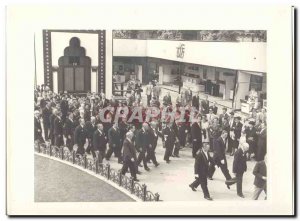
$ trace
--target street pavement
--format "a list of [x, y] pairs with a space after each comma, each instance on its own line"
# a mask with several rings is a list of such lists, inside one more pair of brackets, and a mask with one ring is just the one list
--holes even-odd
[[[160, 194], [160, 199], [164, 201], [201, 201], [205, 200], [200, 185], [195, 193], [188, 185], [194, 181], [194, 159], [192, 156], [191, 148], [187, 147], [183, 148], [180, 152], [180, 158], [170, 158], [171, 160], [170, 164], [167, 164], [163, 159], [165, 149], [161, 146], [163, 145], [160, 138], [156, 150], [157, 161], [161, 164], [156, 168], [152, 163], [148, 164], [150, 169], [149, 172], [143, 169], [143, 167], [139, 167], [139, 171], [143, 173], [137, 176], [141, 184], [145, 183], [149, 191]], [[243, 178], [243, 192], [245, 196], [244, 199], [237, 196], [236, 189], [236, 185], [232, 185], [230, 191], [225, 184], [225, 178], [220, 169], [216, 167], [216, 171], [213, 177], [213, 180], [208, 180], [208, 187], [211, 197], [215, 200], [232, 201], [247, 200], [251, 200], [254, 188], [253, 184], [254, 176], [252, 172], [255, 165], [255, 161], [248, 161], [247, 164], [248, 169]], [[118, 164], [116, 158], [112, 156], [109, 161], [104, 160], [104, 163], [108, 163], [116, 170], [122, 169], [122, 164]], [[227, 155], [228, 168], [233, 178], [232, 170], [233, 156]], [[258, 200], [263, 200], [265, 196], [263, 192]], [[130, 176], [129, 172], [126, 176]]]

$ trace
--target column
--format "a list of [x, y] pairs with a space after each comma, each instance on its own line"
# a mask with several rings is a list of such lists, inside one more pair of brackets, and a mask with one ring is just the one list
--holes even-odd
[[105, 62], [106, 60], [105, 69], [105, 74], [106, 72], [105, 81], [105, 93], [107, 98], [110, 99], [112, 95], [112, 72], [113, 62], [112, 64], [113, 58], [113, 48], [112, 44], [113, 44], [112, 34], [112, 30], [106, 30], [105, 33], [105, 40], [106, 38], [105, 46], [106, 44], [105, 53]]

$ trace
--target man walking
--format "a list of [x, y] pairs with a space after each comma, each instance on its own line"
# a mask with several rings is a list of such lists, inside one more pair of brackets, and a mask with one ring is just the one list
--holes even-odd
[[246, 165], [247, 159], [247, 158], [246, 154], [249, 149], [249, 145], [246, 143], [242, 143], [240, 148], [236, 151], [234, 155], [233, 168], [233, 173], [234, 173], [236, 177], [237, 191], [237, 195], [242, 198], [244, 198], [244, 196], [242, 190], [242, 184], [244, 171], [245, 173], [247, 169], [247, 163]]
[[[252, 199], [256, 201], [259, 197], [262, 191], [264, 191], [266, 195], [267, 193], [267, 187], [266, 189], [267, 181], [267, 165], [266, 167], [267, 161], [267, 157], [266, 154], [264, 160], [257, 162], [253, 170], [253, 175], [255, 176], [254, 183], [255, 188], [254, 191]], [[267, 197], [265, 197], [265, 199], [266, 201]]]
[[85, 127], [85, 123], [84, 119], [81, 118], [79, 121], [79, 126], [76, 127], [74, 134], [74, 142], [77, 146], [77, 149], [76, 154], [80, 155], [82, 156], [85, 152], [84, 145], [86, 141], [87, 137], [87, 133]]
[[98, 123], [97, 126], [97, 130], [94, 132], [93, 137], [93, 147], [95, 154], [98, 159], [98, 162], [101, 164], [103, 161], [103, 159], [105, 156], [107, 142], [107, 138], [104, 133], [103, 130], [103, 125], [100, 123]]
[[124, 176], [128, 169], [129, 168], [131, 175], [134, 181], [139, 181], [136, 176], [136, 159], [137, 161], [135, 149], [132, 140], [133, 136], [133, 132], [130, 131], [126, 133], [126, 139], [124, 140], [123, 147], [123, 166], [121, 170], [121, 174], [123, 174]]
[[209, 148], [209, 143], [204, 143], [203, 145], [203, 149], [198, 151], [195, 157], [195, 163], [194, 167], [195, 177], [195, 181], [191, 184], [188, 186], [194, 191], [196, 191], [196, 189], [201, 183], [201, 187], [204, 195], [204, 198], [208, 200], [212, 200], [212, 198], [210, 196], [207, 185], [207, 180], [208, 172], [209, 164], [210, 166], [212, 160], [210, 156], [209, 155], [208, 151], [210, 147]]
[[212, 179], [213, 175], [215, 171], [215, 165], [217, 165], [221, 170], [226, 180], [225, 184], [226, 184], [228, 189], [230, 189], [230, 185], [234, 184], [234, 182], [228, 182], [232, 180], [231, 174], [230, 176], [227, 166], [227, 162], [225, 153], [226, 145], [225, 146], [227, 135], [227, 131], [224, 130], [219, 138], [216, 140], [215, 141], [213, 149], [214, 153], [213, 159], [213, 163], [209, 166], [209, 179]]

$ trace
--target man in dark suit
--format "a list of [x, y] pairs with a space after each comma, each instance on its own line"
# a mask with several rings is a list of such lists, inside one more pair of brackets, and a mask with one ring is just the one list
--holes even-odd
[[212, 198], [210, 196], [207, 186], [207, 180], [208, 172], [209, 164], [210, 166], [212, 160], [210, 156], [209, 155], [208, 151], [210, 147], [209, 148], [209, 143], [204, 143], [203, 145], [203, 149], [198, 151], [195, 158], [194, 172], [195, 174], [195, 181], [191, 184], [188, 186], [194, 191], [196, 191], [196, 189], [201, 183], [201, 187], [204, 195], [204, 198], [208, 200], [212, 200]]
[[69, 109], [69, 105], [67, 100], [67, 96], [65, 94], [62, 98], [62, 101], [60, 102], [60, 106], [62, 114], [62, 118], [61, 116], [63, 122], [65, 122], [65, 120], [67, 116]]
[[246, 143], [242, 143], [240, 148], [236, 151], [234, 155], [233, 168], [233, 173], [235, 174], [237, 187], [237, 195], [242, 198], [244, 198], [244, 196], [242, 190], [242, 184], [244, 171], [245, 173], [247, 169], [247, 163], [246, 165], [247, 158], [246, 153], [249, 149], [249, 145]]
[[107, 142], [107, 138], [104, 133], [103, 130], [103, 126], [100, 122], [98, 125], [97, 123], [97, 130], [94, 132], [93, 137], [93, 148], [95, 152], [95, 154], [98, 159], [99, 163], [102, 163], [105, 156]]
[[45, 140], [48, 140], [49, 139], [50, 125], [51, 108], [50, 105], [51, 107], [50, 103], [47, 103], [46, 107], [43, 109], [42, 110], [42, 117], [43, 121], [44, 133]]
[[193, 145], [192, 150], [192, 156], [195, 157], [198, 150], [202, 148], [202, 133], [201, 122], [201, 118], [199, 117], [196, 122], [193, 123], [191, 129], [192, 141]]
[[163, 98], [163, 105], [166, 106], [172, 105], [171, 96], [170, 97], [170, 92], [168, 92]]
[[[267, 165], [266, 167], [267, 161], [267, 157], [266, 154], [264, 160], [257, 162], [253, 170], [253, 175], [255, 176], [254, 183], [255, 188], [252, 199], [256, 201], [263, 190], [267, 195], [267, 187], [266, 189], [267, 181]], [[266, 196], [265, 199], [266, 201]]]
[[55, 142], [55, 146], [60, 147], [64, 145], [63, 134], [64, 130], [63, 129], [63, 122], [61, 116], [62, 118], [62, 114], [63, 113], [59, 112], [58, 111], [57, 116], [54, 122], [54, 130]]
[[165, 159], [166, 163], [170, 163], [169, 157], [172, 155], [173, 150], [175, 142], [176, 139], [174, 130], [172, 129], [173, 123], [174, 122], [168, 122], [165, 128], [164, 128], [162, 132], [163, 140], [164, 144], [165, 142], [165, 148], [166, 148], [164, 156], [164, 161]]
[[234, 118], [234, 122], [231, 128], [230, 127], [230, 132], [233, 144], [232, 148], [232, 152], [231, 155], [234, 155], [234, 153], [237, 149], [239, 145], [239, 141], [241, 136], [241, 133], [243, 125], [240, 121], [241, 119], [241, 117], [237, 116], [235, 117]]
[[[226, 181], [232, 180], [232, 178], [230, 174], [229, 173], [227, 166], [227, 162], [225, 153], [226, 145], [225, 146], [227, 135], [227, 131], [222, 131], [222, 132], [221, 136], [217, 139], [215, 141], [213, 148], [213, 162], [209, 167], [209, 174], [208, 178], [211, 180], [215, 171], [215, 166], [216, 164], [220, 168], [222, 172], [225, 177]], [[231, 184], [224, 183], [226, 184], [228, 189], [230, 189], [230, 185], [235, 184], [233, 183], [229, 183]]]
[[74, 142], [74, 133], [76, 126], [74, 121], [73, 120], [73, 113], [70, 113], [68, 118], [66, 119], [64, 127], [64, 133], [66, 140], [66, 145], [69, 149], [71, 151], [73, 150]]
[[201, 114], [204, 114], [202, 115], [207, 114], [209, 113], [209, 105], [208, 96], [206, 96], [204, 100], [201, 101]]
[[39, 118], [40, 114], [39, 111], [36, 110], [34, 113], [35, 117], [34, 118], [34, 140], [36, 141], [38, 140], [40, 142], [44, 142], [44, 140], [42, 136], [42, 130], [40, 120], [40, 116]]
[[249, 145], [248, 158], [248, 160], [250, 160], [251, 154], [255, 154], [256, 152], [257, 136], [256, 132], [257, 133], [255, 126], [254, 128], [255, 123], [254, 121], [250, 121], [249, 123], [249, 127], [245, 129], [246, 137], [246, 141]]
[[54, 145], [55, 143], [54, 128], [54, 122], [57, 117], [57, 113], [58, 111], [57, 109], [53, 109], [52, 112], [52, 114], [50, 116], [50, 132], [49, 136], [51, 141], [51, 144]]
[[136, 163], [137, 159], [136, 157], [136, 153], [132, 140], [133, 136], [133, 132], [129, 131], [126, 135], [126, 139], [124, 140], [123, 147], [123, 166], [121, 170], [121, 172], [124, 176], [128, 169], [129, 168], [131, 175], [134, 181], [138, 181], [136, 175]]
[[138, 166], [143, 160], [143, 165], [145, 170], [148, 171], [150, 170], [148, 166], [147, 165], [146, 153], [148, 152], [151, 144], [150, 141], [149, 126], [147, 123], [143, 123], [142, 128], [137, 135], [137, 138], [139, 146], [139, 153], [137, 161]]
[[113, 152], [118, 159], [118, 163], [122, 164], [121, 150], [122, 146], [121, 142], [120, 131], [118, 127], [118, 123], [117, 122], [113, 124], [113, 125], [108, 131], [109, 148], [106, 154], [106, 160], [109, 160]]
[[200, 92], [198, 92], [198, 94], [194, 96], [193, 95], [192, 102], [192, 106], [197, 110], [199, 110], [200, 104]]
[[158, 131], [156, 122], [151, 122], [150, 125], [148, 132], [149, 132], [149, 139], [150, 143], [146, 159], [149, 160], [151, 160], [156, 167], [160, 164], [156, 161], [155, 151], [157, 144], [159, 133]]
[[74, 134], [74, 142], [77, 146], [77, 150], [76, 153], [82, 156], [85, 152], [84, 145], [86, 141], [87, 137], [87, 132], [85, 128], [85, 123], [84, 119], [81, 118], [79, 121], [79, 126], [76, 127]]
[[89, 155], [90, 153], [91, 151], [93, 156], [93, 157], [97, 157], [96, 156], [93, 149], [92, 144], [93, 146], [93, 135], [96, 130], [97, 130], [96, 121], [95, 117], [93, 115], [91, 118], [91, 121], [87, 121], [85, 124], [85, 127], [87, 132], [88, 144], [88, 148], [87, 146], [86, 151]]
[[228, 123], [229, 121], [229, 115], [227, 113], [227, 109], [228, 108], [224, 107], [222, 108], [222, 112], [219, 116], [219, 122], [222, 127], [224, 123], [225, 118], [226, 119]]

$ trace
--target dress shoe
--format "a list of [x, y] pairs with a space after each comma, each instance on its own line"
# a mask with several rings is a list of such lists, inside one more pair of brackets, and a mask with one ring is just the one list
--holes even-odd
[[140, 175], [142, 173], [139, 171], [137, 171], [136, 174]]
[[175, 155], [175, 157], [180, 158], [180, 156], [179, 155]]
[[134, 178], [133, 181], [138, 182], [140, 181], [136, 178]]
[[169, 165], [170, 161], [171, 160], [166, 160], [166, 164], [167, 162]]
[[175, 157], [176, 156], [172, 154], [171, 157]]
[[230, 185], [226, 184], [227, 188], [230, 189]]
[[189, 186], [193, 191], [197, 191], [196, 190], [191, 184]]
[[213, 199], [211, 197], [207, 196], [203, 197], [207, 200], [212, 201]]
[[239, 197], [244, 198], [246, 197], [242, 194], [238, 194]]
[[138, 166], [140, 167], [144, 167], [140, 164]]
[[148, 167], [143, 168], [147, 171], [150, 171], [150, 168]]
[[161, 164], [158, 163], [154, 165], [156, 166], [154, 167], [157, 167]]
[[212, 177], [208, 177], [209, 180], [213, 180], [213, 178]]

